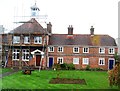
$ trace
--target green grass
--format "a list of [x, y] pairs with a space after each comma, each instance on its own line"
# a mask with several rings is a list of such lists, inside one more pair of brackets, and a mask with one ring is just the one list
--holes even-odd
[[[4, 77], [1, 79], [0, 80], [2, 80], [2, 84], [1, 84], [3, 89], [111, 89], [109, 86], [108, 81], [108, 76], [107, 72], [88, 71], [59, 71], [60, 73], [60, 78], [76, 78], [85, 79], [87, 84], [88, 85], [72, 84], [49, 84], [49, 82], [51, 79], [56, 77], [58, 72], [56, 71], [48, 71], [44, 70], [46, 71], [33, 71], [31, 75], [23, 75], [22, 72], [20, 72], [10, 75], [6, 77]], [[112, 89], [117, 89], [118, 88], [114, 86]]]
[[8, 68], [0, 68], [0, 74], [1, 74], [12, 71], [12, 69]]

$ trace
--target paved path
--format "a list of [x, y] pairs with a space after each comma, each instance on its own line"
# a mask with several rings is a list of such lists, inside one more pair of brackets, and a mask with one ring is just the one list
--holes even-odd
[[4, 74], [0, 74], [0, 78], [10, 75], [19, 71], [20, 70], [12, 70], [14, 71], [3, 73]]

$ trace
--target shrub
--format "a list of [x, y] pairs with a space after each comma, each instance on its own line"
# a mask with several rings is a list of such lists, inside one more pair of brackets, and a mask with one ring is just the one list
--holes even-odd
[[90, 70], [90, 65], [87, 65], [85, 69], [86, 70]]
[[56, 70], [60, 70], [61, 68], [60, 64], [54, 64], [52, 68], [54, 69], [55, 67]]
[[62, 64], [60, 64], [61, 69], [63, 70], [67, 70], [68, 68], [68, 64], [64, 63]]
[[70, 63], [72, 64], [67, 64], [68, 70], [75, 70], [75, 68], [74, 64]]

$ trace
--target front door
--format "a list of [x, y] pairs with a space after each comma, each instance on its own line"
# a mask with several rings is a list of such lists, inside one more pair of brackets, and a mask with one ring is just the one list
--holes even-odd
[[42, 55], [36, 55], [36, 66], [40, 66], [41, 56]]
[[53, 64], [53, 58], [51, 57], [49, 57], [49, 68], [52, 68]]
[[109, 70], [113, 69], [114, 64], [114, 60], [109, 60]]

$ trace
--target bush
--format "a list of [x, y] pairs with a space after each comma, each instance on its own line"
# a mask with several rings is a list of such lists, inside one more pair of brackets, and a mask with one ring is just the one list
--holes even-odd
[[61, 68], [60, 64], [54, 64], [52, 68], [54, 69], [55, 67], [56, 70], [60, 70]]
[[72, 64], [67, 64], [68, 70], [75, 70], [75, 68], [74, 64], [70, 63]]
[[90, 65], [87, 65], [85, 69], [86, 70], [90, 70]]
[[63, 70], [67, 70], [68, 69], [68, 65], [65, 63], [61, 64], [60, 65], [61, 69]]

